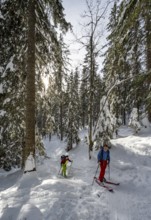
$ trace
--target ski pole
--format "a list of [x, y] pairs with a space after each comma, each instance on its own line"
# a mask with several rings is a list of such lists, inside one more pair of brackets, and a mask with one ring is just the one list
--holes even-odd
[[68, 176], [71, 170], [72, 163], [72, 161], [68, 171]]
[[108, 171], [109, 175], [109, 181], [110, 179], [110, 165], [108, 163], [108, 169], [109, 173]]
[[58, 174], [59, 175], [62, 167], [60, 167]]
[[94, 178], [95, 178], [99, 167], [99, 163], [98, 165], [95, 173], [95, 175], [92, 182], [92, 187], [94, 183]]

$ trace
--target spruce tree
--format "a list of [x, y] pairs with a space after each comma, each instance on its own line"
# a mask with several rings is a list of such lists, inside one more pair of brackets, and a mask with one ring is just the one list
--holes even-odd
[[68, 97], [68, 106], [66, 127], [66, 131], [67, 151], [71, 150], [73, 148], [73, 144], [78, 144], [80, 140], [78, 133], [79, 131], [79, 113], [78, 115], [79, 109], [79, 95], [78, 90], [79, 92], [78, 85], [78, 73], [76, 69], [75, 73], [71, 73], [70, 77], [69, 78], [67, 91]]
[[[34, 135], [32, 135], [32, 142], [29, 147], [27, 143], [25, 148], [25, 113], [25, 87], [26, 85], [29, 67], [27, 69], [27, 60], [30, 61], [27, 55], [27, 50], [28, 46], [27, 35], [28, 25], [27, 21], [28, 3], [30, 4], [30, 1], [18, 1], [14, 0], [12, 1], [3, 1], [1, 5], [2, 32], [3, 54], [3, 59], [1, 62], [2, 77], [3, 93], [3, 108], [7, 113], [8, 118], [3, 116], [2, 143], [2, 148], [6, 150], [6, 144], [9, 148], [16, 146], [20, 153], [17, 153], [21, 159], [22, 155], [22, 149], [26, 150], [23, 158], [25, 159], [29, 153], [29, 150], [35, 151], [34, 147]], [[60, 30], [65, 33], [70, 25], [65, 21], [61, 1], [35, 1], [36, 22], [35, 25], [35, 64], [35, 75], [36, 95], [33, 94], [37, 100], [37, 95], [39, 88], [40, 77], [52, 69], [54, 63], [56, 63], [56, 55], [59, 49], [59, 42], [56, 30], [60, 29]], [[6, 134], [8, 139], [10, 144], [6, 143]], [[36, 116], [33, 123], [34, 125], [36, 123]], [[18, 117], [14, 117], [17, 113]], [[38, 110], [36, 107], [36, 114]], [[24, 122], [22, 124], [18, 121]], [[7, 105], [5, 104], [7, 99]], [[13, 129], [13, 135], [11, 134]], [[32, 124], [33, 129], [34, 131], [34, 127]]]
[[96, 146], [104, 145], [104, 143], [109, 144], [111, 138], [113, 138], [113, 135], [117, 128], [117, 123], [116, 118], [114, 114], [112, 114], [108, 100], [106, 96], [103, 96], [100, 102], [100, 112], [99, 117], [97, 123], [96, 129], [95, 130], [94, 137], [93, 137], [96, 143]]

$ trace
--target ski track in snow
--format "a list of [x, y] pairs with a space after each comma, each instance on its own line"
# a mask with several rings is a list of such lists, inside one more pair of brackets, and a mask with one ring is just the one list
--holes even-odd
[[[6, 176], [2, 175], [0, 177], [0, 219], [5, 220], [88, 220], [151, 220], [151, 213], [150, 209], [151, 205], [151, 174], [150, 176], [151, 170], [151, 137], [140, 136], [138, 137], [133, 135], [128, 137], [119, 138], [112, 141], [110, 172], [108, 168], [106, 171], [106, 178], [110, 178], [115, 181], [120, 182], [120, 186], [114, 186], [110, 185], [110, 187], [114, 188], [114, 193], [109, 192], [105, 189], [99, 186], [94, 182], [93, 187], [92, 184], [93, 178], [97, 168], [97, 162], [96, 158], [97, 152], [93, 152], [91, 161], [88, 160], [88, 152], [86, 144], [82, 141], [78, 147], [73, 149], [70, 154], [71, 159], [73, 159], [73, 163], [70, 174], [70, 178], [66, 179], [58, 175], [60, 167], [60, 156], [64, 151], [64, 144], [53, 138], [51, 142], [44, 141], [50, 159], [45, 159], [37, 168], [37, 172], [28, 173], [23, 175], [21, 170]], [[99, 170], [96, 175], [99, 176]]]

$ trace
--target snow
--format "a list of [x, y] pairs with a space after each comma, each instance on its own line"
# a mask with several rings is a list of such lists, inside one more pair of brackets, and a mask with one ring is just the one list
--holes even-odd
[[6, 67], [4, 72], [3, 73], [1, 77], [3, 78], [4, 77], [7, 75], [7, 70], [9, 70], [13, 71], [14, 69], [14, 64], [13, 63], [14, 57], [13, 55], [10, 59], [10, 60]]
[[140, 122], [138, 120], [138, 113], [137, 108], [133, 108], [131, 113], [130, 116], [128, 125], [133, 128], [135, 129], [135, 133], [137, 133], [141, 128]]
[[102, 143], [101, 145], [103, 144], [104, 140], [108, 141], [109, 140], [112, 135], [113, 137], [113, 135], [116, 130], [117, 124], [117, 120], [115, 116], [113, 115], [109, 109], [109, 105], [108, 100], [106, 96], [103, 96], [100, 102], [100, 112], [99, 117], [96, 128], [93, 136], [94, 136], [94, 140], [95, 138], [97, 142], [98, 140], [98, 143]]
[[6, 111], [2, 110], [0, 110], [0, 116], [4, 116], [6, 113]]
[[[100, 219], [105, 220], [151, 220], [151, 186], [150, 188], [151, 180], [151, 133], [150, 128], [143, 129], [134, 135], [132, 129], [123, 126], [118, 132], [118, 138], [111, 140], [112, 146], [110, 150], [111, 158], [110, 169], [106, 169], [106, 177], [121, 183], [119, 186], [113, 186], [114, 193], [109, 192], [95, 183], [92, 185], [93, 178], [96, 172], [97, 166], [97, 161], [96, 157], [98, 152], [94, 151], [91, 160], [88, 160], [88, 148], [84, 140], [85, 135], [88, 134], [86, 130], [81, 131], [81, 143], [71, 151], [69, 152], [69, 156], [73, 161], [68, 178], [64, 178], [58, 175], [60, 168], [60, 156], [65, 153], [65, 143], [58, 140], [54, 135], [50, 143], [46, 138], [44, 142], [49, 158], [42, 160], [37, 163], [37, 172], [31, 172], [24, 174], [19, 170], [13, 170], [9, 172], [0, 171], [0, 219], [5, 220], [80, 220], [96, 220]], [[97, 171], [97, 176], [100, 174]]]
[[0, 19], [4, 19], [4, 16], [3, 18], [1, 11], [0, 13]]
[[31, 152], [27, 159], [25, 163], [25, 167], [24, 172], [33, 171], [34, 170], [36, 166], [35, 167], [35, 162], [32, 152]]
[[[1, 83], [0, 84], [0, 93], [3, 93], [3, 87]], [[1, 70], [0, 69], [0, 71], [1, 71]]]

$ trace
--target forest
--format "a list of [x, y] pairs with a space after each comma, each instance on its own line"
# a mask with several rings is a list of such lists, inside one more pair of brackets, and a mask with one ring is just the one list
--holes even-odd
[[[143, 119], [146, 118], [151, 121], [151, 0], [134, 0], [106, 1], [106, 5], [102, 9], [101, 4], [101, 0], [86, 0], [86, 10], [83, 15], [85, 22], [83, 25], [85, 33], [81, 38], [75, 36], [75, 40], [85, 49], [85, 56], [80, 67], [72, 68], [69, 57], [70, 53], [68, 46], [65, 42], [65, 37], [67, 32], [72, 32], [72, 24], [65, 17], [65, 9], [61, 0], [30, 0], [25, 1], [19, 0], [0, 0], [0, 43], [1, 47], [0, 52], [0, 169], [9, 170], [13, 167], [19, 167], [24, 168], [27, 157], [32, 151], [34, 158], [42, 156], [47, 157], [42, 139], [47, 136], [51, 141], [52, 135], [57, 135], [58, 138], [66, 143], [66, 150], [70, 151], [74, 145], [80, 143], [79, 131], [83, 128], [88, 128], [86, 142], [89, 147], [88, 155], [84, 156], [91, 158], [91, 153], [94, 148], [98, 148], [104, 142], [109, 142], [112, 137], [118, 134], [118, 128], [122, 125], [128, 125], [134, 128], [136, 133], [143, 125]], [[112, 3], [107, 30], [107, 43], [100, 49], [102, 19], [104, 15], [106, 7]], [[103, 67], [100, 69], [99, 57], [103, 55]], [[44, 81], [45, 77], [47, 80], [47, 87]]]

